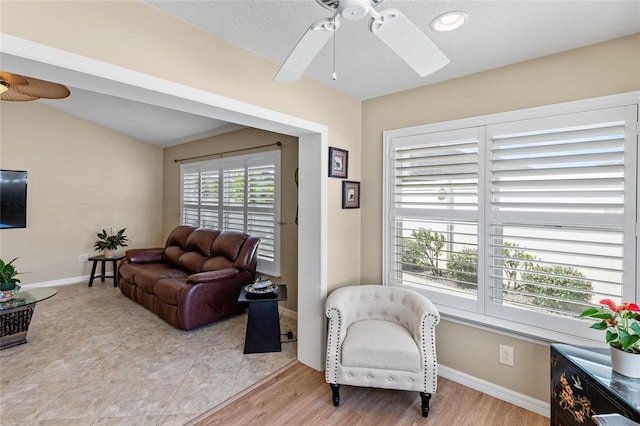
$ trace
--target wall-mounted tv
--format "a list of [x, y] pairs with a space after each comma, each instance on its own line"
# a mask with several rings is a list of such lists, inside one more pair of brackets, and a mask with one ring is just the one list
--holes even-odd
[[26, 228], [27, 204], [27, 171], [0, 170], [0, 229], [13, 228]]

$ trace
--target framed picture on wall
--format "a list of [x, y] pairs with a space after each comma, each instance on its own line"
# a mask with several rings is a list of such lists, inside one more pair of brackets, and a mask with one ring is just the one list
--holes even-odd
[[348, 178], [348, 151], [339, 148], [329, 147], [329, 177], [335, 177], [344, 179]]
[[360, 182], [348, 181], [343, 181], [342, 196], [342, 209], [356, 208], [360, 208]]

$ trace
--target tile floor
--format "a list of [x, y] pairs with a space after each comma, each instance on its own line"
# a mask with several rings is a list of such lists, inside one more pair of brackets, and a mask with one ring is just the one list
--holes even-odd
[[[281, 368], [297, 358], [295, 341], [283, 344], [283, 352], [243, 355], [246, 313], [188, 332], [176, 329], [124, 296], [108, 280], [89, 288], [83, 283], [57, 287], [57, 295], [36, 305], [26, 344], [0, 351], [0, 421], [1, 425], [182, 425]], [[282, 316], [283, 333], [289, 329], [297, 333], [295, 320]]]

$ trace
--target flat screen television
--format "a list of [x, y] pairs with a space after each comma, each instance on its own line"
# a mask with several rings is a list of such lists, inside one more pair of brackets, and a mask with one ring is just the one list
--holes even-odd
[[27, 204], [27, 171], [0, 170], [0, 229], [13, 228], [26, 228]]

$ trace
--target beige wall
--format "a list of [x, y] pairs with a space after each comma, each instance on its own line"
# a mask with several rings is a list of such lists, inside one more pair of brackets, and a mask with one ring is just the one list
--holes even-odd
[[[212, 154], [231, 150], [242, 149], [281, 142], [281, 223], [281, 276], [272, 278], [273, 283], [286, 284], [288, 293], [287, 309], [297, 311], [297, 293], [298, 267], [297, 263], [298, 245], [298, 237], [297, 226], [295, 222], [297, 202], [297, 187], [294, 180], [294, 173], [298, 166], [298, 140], [294, 137], [250, 128], [164, 149], [164, 231], [166, 236], [176, 226], [180, 223], [180, 164], [173, 160]], [[270, 147], [235, 153], [241, 155], [275, 148]], [[228, 157], [234, 154], [228, 154], [224, 157]]]
[[19, 257], [15, 264], [20, 272], [29, 272], [19, 276], [24, 285], [50, 281], [71, 279], [89, 274], [91, 263], [78, 263], [78, 254], [97, 255], [92, 246], [96, 239], [96, 232], [107, 226], [126, 227], [132, 246], [157, 245], [161, 238], [162, 198], [162, 149], [106, 129], [36, 102], [1, 102], [0, 107], [0, 168], [28, 171], [27, 229], [0, 229], [0, 258], [7, 260]]
[[[632, 91], [640, 89], [640, 33], [631, 36], [522, 63], [363, 102], [362, 137], [362, 178], [364, 182], [362, 194], [364, 200], [362, 212], [362, 282], [377, 282], [381, 281], [382, 225], [382, 131], [512, 110]], [[548, 359], [546, 347], [443, 321], [438, 328], [438, 361], [447, 366], [544, 401], [548, 400]], [[516, 366], [512, 368], [498, 364], [498, 343], [510, 344], [515, 347]]]

